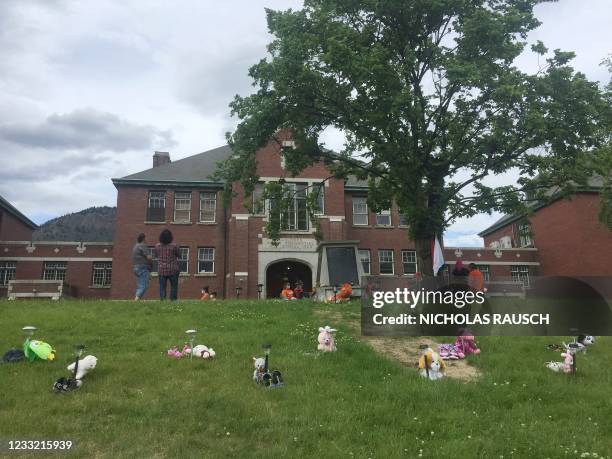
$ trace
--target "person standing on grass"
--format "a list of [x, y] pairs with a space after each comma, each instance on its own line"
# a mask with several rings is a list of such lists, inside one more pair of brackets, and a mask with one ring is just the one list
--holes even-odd
[[149, 282], [152, 259], [148, 252], [148, 248], [145, 242], [146, 237], [144, 233], [140, 233], [137, 237], [137, 242], [134, 246], [132, 251], [133, 271], [137, 281], [137, 286], [134, 300], [136, 301], [140, 300], [144, 295], [149, 285]]
[[169, 229], [164, 229], [160, 234], [159, 239], [159, 243], [156, 244], [155, 249], [158, 267], [158, 273], [160, 292], [160, 300], [165, 300], [166, 296], [167, 282], [170, 281], [170, 300], [173, 301], [177, 299], [178, 293], [178, 286], [179, 272], [178, 259], [180, 255], [177, 245], [173, 243], [173, 236]]

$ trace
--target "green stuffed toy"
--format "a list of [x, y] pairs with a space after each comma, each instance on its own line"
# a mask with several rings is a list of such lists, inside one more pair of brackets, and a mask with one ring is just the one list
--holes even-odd
[[53, 361], [55, 358], [55, 350], [49, 344], [42, 341], [26, 339], [23, 347], [25, 356], [30, 362], [34, 362], [36, 360], [46, 360]]

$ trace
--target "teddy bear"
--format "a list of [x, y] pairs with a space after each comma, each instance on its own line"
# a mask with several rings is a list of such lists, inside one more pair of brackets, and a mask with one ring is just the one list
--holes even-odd
[[197, 345], [191, 350], [187, 345], [182, 352], [186, 355], [192, 354], [195, 358], [196, 357], [204, 359], [214, 358], [216, 354], [213, 348], [209, 348], [204, 345]]
[[594, 344], [595, 340], [594, 336], [588, 335], [578, 335], [575, 341], [578, 346], [578, 351], [584, 353], [586, 353], [588, 347]]
[[[77, 371], [75, 377], [76, 380], [81, 380], [87, 373], [95, 368], [97, 363], [97, 357], [90, 355], [88, 355], [78, 361], [78, 366]], [[69, 371], [74, 372], [75, 366], [75, 362], [72, 362], [67, 368]]]
[[480, 354], [481, 350], [477, 347], [474, 335], [461, 335], [456, 338], [455, 345], [456, 350], [457, 348], [457, 353], [460, 359], [466, 358], [464, 357], [472, 354], [476, 355]]
[[325, 352], [332, 352], [337, 350], [335, 343], [334, 334], [337, 330], [329, 327], [329, 326], [319, 327], [318, 344], [318, 350]]
[[569, 345], [565, 345], [565, 352], [561, 353], [561, 357], [565, 358], [563, 362], [547, 362], [546, 367], [555, 372], [562, 372], [567, 374], [575, 371], [575, 353], [579, 350], [579, 346], [575, 343], [570, 343]]

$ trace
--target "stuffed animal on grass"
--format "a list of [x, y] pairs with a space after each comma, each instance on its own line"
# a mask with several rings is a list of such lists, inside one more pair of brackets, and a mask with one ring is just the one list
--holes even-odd
[[[167, 351], [167, 355], [172, 358], [178, 359], [182, 358], [185, 354], [184, 353], [185, 348], [184, 347], [183, 352], [179, 351], [177, 346], [173, 346], [172, 348]], [[188, 348], [187, 344], [184, 346]]]
[[260, 384], [266, 387], [273, 388], [279, 387], [284, 385], [281, 372], [277, 370], [270, 372], [267, 367], [266, 359], [261, 357], [259, 358], [253, 356], [253, 360], [255, 369], [253, 373], [253, 380], [258, 384]]
[[53, 361], [55, 358], [55, 350], [49, 344], [42, 341], [36, 340], [32, 340], [26, 339], [23, 348], [25, 357], [31, 362], [33, 362], [36, 360], [46, 360]]
[[481, 351], [477, 346], [475, 341], [475, 337], [471, 335], [464, 335], [456, 337], [455, 346], [457, 348], [460, 358], [464, 358], [465, 356], [473, 354], [478, 355]]
[[333, 329], [328, 326], [319, 328], [318, 343], [318, 350], [325, 352], [332, 352], [337, 350], [335, 344], [334, 333], [338, 330]]
[[423, 377], [425, 377], [431, 380], [435, 380], [443, 378], [445, 374], [446, 365], [439, 355], [430, 348], [432, 347], [423, 347], [421, 350], [421, 355], [418, 362], [419, 374]]
[[555, 372], [560, 372], [568, 374], [573, 372], [574, 368], [574, 364], [575, 354], [578, 348], [578, 345], [572, 346], [573, 343], [569, 345], [565, 345], [566, 349], [560, 356], [564, 358], [564, 362], [555, 362], [551, 361], [546, 364], [546, 367]]
[[186, 355], [192, 354], [195, 358], [196, 357], [204, 359], [214, 358], [216, 354], [213, 348], [209, 348], [204, 345], [195, 345], [192, 351], [187, 345], [183, 352]]
[[[97, 363], [97, 357], [90, 355], [88, 355], [78, 361], [78, 368], [74, 379], [81, 380], [87, 373], [95, 368]], [[67, 368], [69, 371], [74, 372], [75, 366], [75, 362], [72, 362]]]
[[586, 353], [588, 347], [594, 344], [595, 340], [594, 336], [588, 335], [579, 335], [576, 339], [576, 341], [575, 341], [578, 346], [578, 351], [581, 352]]

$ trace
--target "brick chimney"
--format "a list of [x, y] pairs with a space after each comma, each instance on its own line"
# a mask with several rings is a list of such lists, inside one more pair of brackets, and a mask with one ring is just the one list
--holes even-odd
[[153, 156], [153, 168], [161, 166], [170, 163], [171, 161], [169, 152], [165, 152], [155, 151], [154, 155]]

